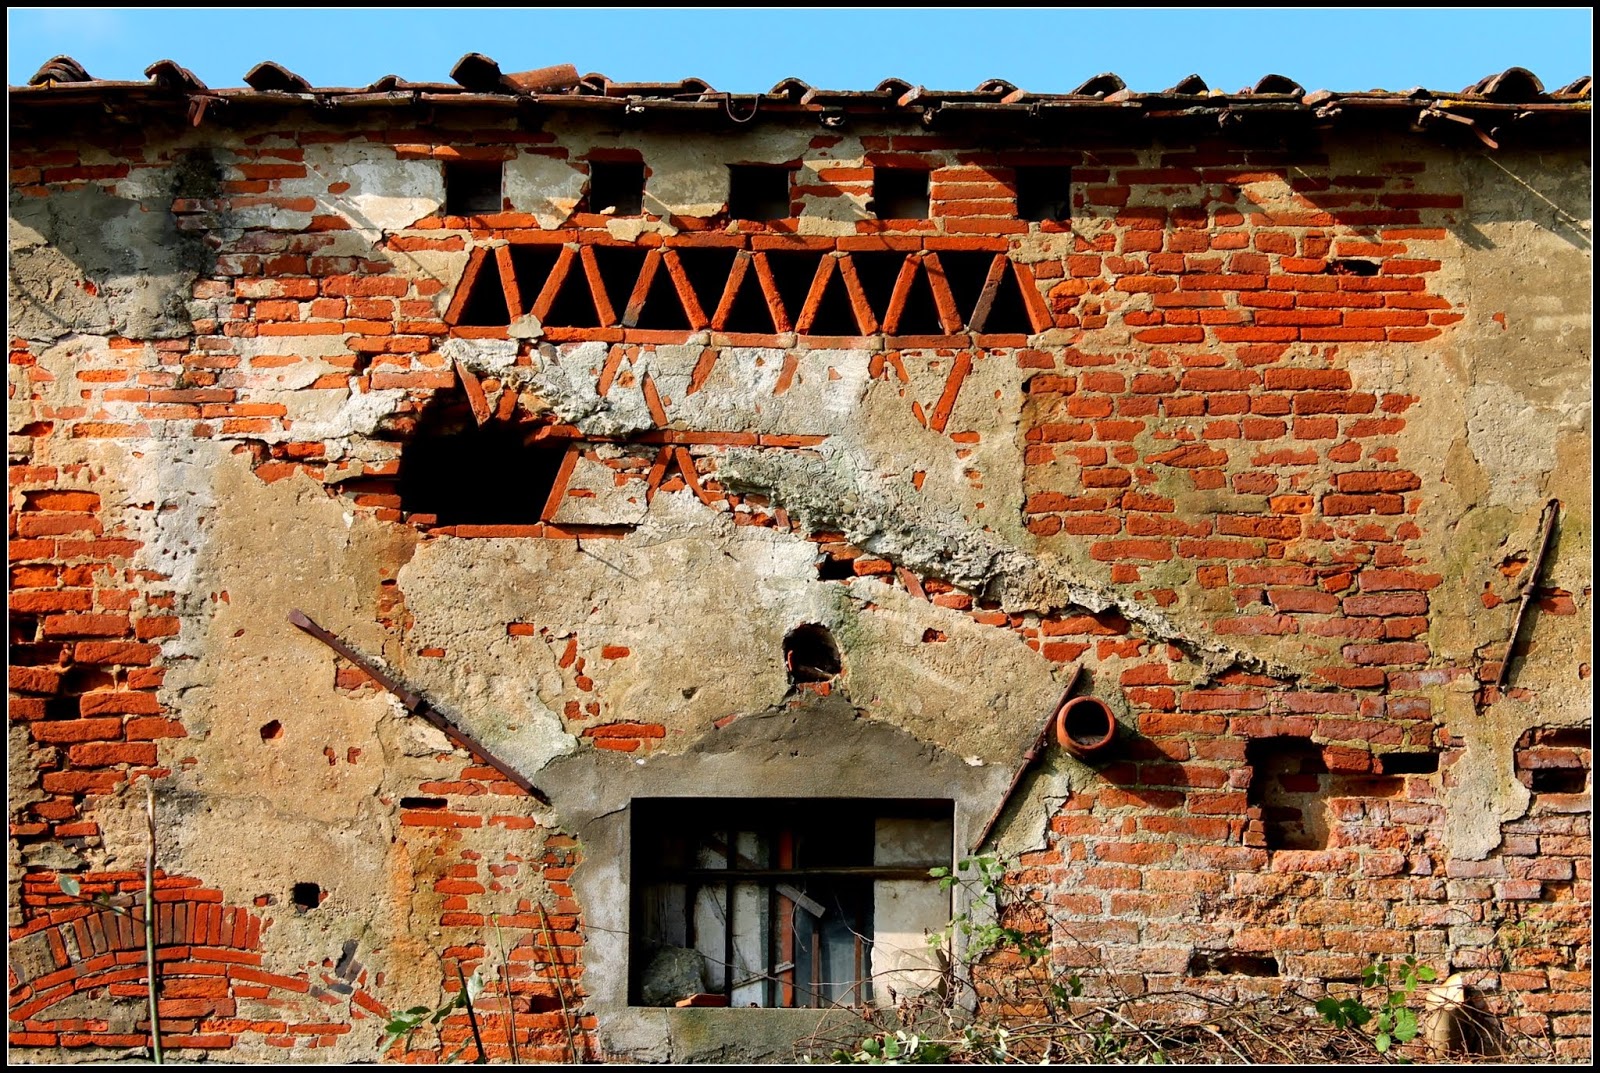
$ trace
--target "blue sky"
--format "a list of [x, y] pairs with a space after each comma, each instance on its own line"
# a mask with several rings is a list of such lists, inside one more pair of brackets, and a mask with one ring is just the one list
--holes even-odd
[[479, 8], [377, 11], [344, 9], [78, 9], [8, 8], [8, 84], [21, 84], [53, 54], [70, 54], [98, 78], [137, 79], [155, 59], [172, 58], [215, 87], [242, 85], [244, 72], [261, 60], [274, 59], [319, 85], [364, 85], [390, 72], [415, 81], [445, 81], [455, 60], [468, 51], [484, 51], [509, 72], [566, 62], [620, 81], [671, 81], [693, 75], [733, 92], [763, 91], [788, 75], [828, 88], [868, 89], [890, 75], [933, 88], [968, 89], [994, 76], [1040, 92], [1066, 92], [1103, 70], [1119, 73], [1134, 90], [1161, 91], [1193, 71], [1215, 88], [1238, 90], [1270, 72], [1286, 74], [1311, 89], [1427, 88], [1454, 91], [1512, 65], [1528, 67], [1552, 90], [1592, 70], [1593, 12], [1588, 8], [1412, 9], [896, 9], [820, 7], [763, 10], [602, 8], [503, 9]]

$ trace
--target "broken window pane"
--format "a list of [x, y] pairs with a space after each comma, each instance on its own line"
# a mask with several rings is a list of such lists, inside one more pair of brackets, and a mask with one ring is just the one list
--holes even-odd
[[925, 939], [950, 921], [950, 897], [928, 870], [951, 865], [954, 808], [950, 802], [789, 799], [744, 800], [640, 799], [633, 802], [631, 1001], [637, 1005], [716, 1005], [778, 1007], [881, 1004], [936, 987], [940, 968]]

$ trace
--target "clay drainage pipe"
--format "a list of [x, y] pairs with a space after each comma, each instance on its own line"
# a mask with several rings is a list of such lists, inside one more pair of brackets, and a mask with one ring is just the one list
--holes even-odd
[[1058, 742], [1075, 756], [1086, 759], [1100, 754], [1112, 744], [1116, 736], [1117, 724], [1111, 710], [1103, 701], [1091, 696], [1081, 696], [1071, 700], [1061, 707], [1056, 718], [1056, 735]]

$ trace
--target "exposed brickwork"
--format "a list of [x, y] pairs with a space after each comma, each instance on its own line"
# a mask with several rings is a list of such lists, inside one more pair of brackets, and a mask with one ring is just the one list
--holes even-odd
[[[364, 517], [421, 530], [423, 538], [623, 539], [631, 524], [561, 521], [562, 507], [622, 491], [639, 502], [686, 488], [710, 511], [814, 541], [823, 580], [875, 579], [1021, 639], [1051, 662], [1092, 662], [1098, 683], [1117, 686], [1138, 736], [1050, 817], [1047, 845], [1023, 857], [1016, 881], [1059, 916], [1058, 963], [1103, 965], [1132, 994], [1187, 988], [1227, 996], [1358, 977], [1371, 958], [1407, 955], [1465, 976], [1509, 1025], [1571, 1059], [1587, 1054], [1591, 886], [1588, 739], [1537, 731], [1516, 752], [1533, 804], [1484, 861], [1449, 857], [1441, 798], [1467, 757], [1434, 706], [1442, 689], [1465, 689], [1489, 706], [1501, 651], [1485, 646], [1466, 664], [1438, 658], [1429, 636], [1442, 565], [1427, 560], [1419, 506], [1438, 475], [1415, 472], [1402, 444], [1426, 399], [1358, 386], [1351, 357], [1421, 352], [1463, 318], [1440, 282], [1461, 196], [1438, 192], [1425, 160], [1386, 155], [1377, 169], [1346, 175], [1324, 155], [1213, 144], [1161, 152], [988, 153], [946, 134], [866, 136], [866, 166], [817, 166], [793, 197], [869, 197], [875, 166], [931, 169], [929, 220], [857, 220], [854, 235], [799, 235], [796, 223], [672, 217], [676, 234], [619, 241], [605, 215], [577, 211], [557, 230], [525, 211], [427, 217], [380, 237], [370, 257], [348, 253], [353, 223], [312, 196], [340, 180], [307, 170], [306, 149], [335, 142], [390, 148], [399, 160], [568, 158], [554, 132], [464, 131], [470, 151], [438, 145], [428, 130], [282, 130], [235, 137], [215, 190], [172, 202], [179, 229], [215, 237], [214, 262], [193, 286], [194, 335], [165, 340], [115, 338], [74, 358], [71, 405], [58, 404], [35, 342], [14, 339], [10, 360], [35, 410], [22, 434], [36, 442], [207, 439], [233, 443], [264, 483], [305, 474]], [[1211, 675], [1190, 647], [1158, 639], [1114, 610], [1019, 613], [794, 521], [779, 504], [724, 488], [717, 467], [729, 448], [809, 452], [824, 436], [693, 428], [682, 406], [747, 346], [784, 350], [762, 400], [789, 393], [808, 350], [865, 350], [863, 381], [890, 392], [962, 462], [988, 432], [963, 426], [958, 405], [985, 362], [1022, 371], [1023, 522], [1036, 547], [1143, 605], [1196, 601], [1215, 637], [1270, 641], [1296, 671], [1237, 665]], [[26, 728], [40, 797], [12, 816], [17, 846], [97, 839], [94, 804], [184, 763], [188, 726], [158, 691], [180, 625], [165, 576], [132, 565], [145, 541], [102, 516], [96, 474], [15, 457], [10, 468], [11, 724]], [[488, 955], [484, 935], [501, 928], [511, 955], [505, 988], [524, 1061], [599, 1057], [582, 981], [585, 933], [569, 879], [581, 856], [571, 837], [540, 824], [528, 799], [486, 765], [442, 754], [438, 775], [393, 805], [427, 924], [439, 927], [446, 989]], [[196, 880], [161, 877], [162, 1019], [172, 1048], [227, 1050], [251, 1035], [298, 1053], [359, 1029], [377, 1035], [387, 1011], [382, 979], [268, 962], [260, 938], [282, 907], [230, 907]], [[403, 506], [398, 458], [352, 456], [282, 400], [286, 376], [303, 399], [401, 392], [374, 441], [404, 441], [436, 401], [477, 421], [509, 421], [563, 458], [536, 523], [447, 525]], [[14, 1047], [138, 1047], [149, 1027], [47, 1015], [67, 995], [142, 996], [142, 944], [121, 918], [60, 895], [53, 870], [26, 875], [16, 941], [39, 947], [42, 972], [10, 975]], [[638, 387], [652, 426], [612, 437], [520, 411], [510, 380], [466, 371], [441, 350], [449, 339], [518, 340], [511, 323], [529, 313], [564, 360], [605, 344], [591, 378], [599, 399]], [[608, 694], [606, 672], [633, 652], [529, 621], [504, 622], [505, 644], [548, 647], [566, 693], [560, 719], [582, 748], [651, 755], [669, 730]], [[1248, 753], [1252, 741], [1306, 738], [1326, 769], [1304, 789], [1325, 803], [1323, 848], [1273, 848]], [[27, 199], [116, 184], [175, 158], [170, 144], [129, 138], [91, 151], [18, 143], [12, 153], [14, 195]], [[1017, 220], [1014, 169], [1023, 162], [1071, 168], [1074, 223]], [[1195, 949], [1275, 956], [1283, 978], [1191, 979]], [[703, 351], [677, 398], [656, 380], [655, 348], [691, 343]], [[400, 270], [404, 254], [468, 254], [451, 303], [440, 301], [450, 281]], [[469, 1035], [458, 1013], [431, 1044], [392, 1057], [432, 1063]], [[137, 892], [139, 875], [85, 875], [83, 891]], [[387, 595], [385, 624], [403, 638], [412, 624], [399, 597]], [[1055, 255], [1021, 257], [1018, 236], [1052, 236]], [[1576, 614], [1572, 593], [1545, 590], [1545, 613]], [[346, 694], [373, 686], [341, 662], [334, 685]], [[1394, 757], [1437, 754], [1437, 770], [1393, 769]], [[572, 288], [592, 324], [554, 314]], [[492, 1015], [491, 1058], [510, 1057], [502, 1019]], [[485, 895], [515, 890], [515, 914], [491, 912]], [[606, 255], [638, 253], [625, 274], [607, 279]], [[770, 324], [734, 330], [748, 299]], [[797, 257], [787, 296], [777, 258]], [[640, 327], [669, 312], [683, 327]], [[510, 368], [533, 364], [524, 340]]]

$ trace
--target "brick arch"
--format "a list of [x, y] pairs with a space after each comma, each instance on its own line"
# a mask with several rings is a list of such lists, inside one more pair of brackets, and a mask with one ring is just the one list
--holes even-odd
[[[225, 1050], [251, 1035], [284, 1048], [330, 1046], [362, 1020], [387, 1020], [389, 1010], [365, 991], [365, 974], [349, 950], [332, 972], [273, 973], [262, 968], [261, 935], [269, 921], [248, 908], [223, 905], [220, 892], [203, 889], [198, 880], [158, 875], [156, 918], [160, 1013], [165, 1048]], [[60, 892], [56, 875], [40, 874], [25, 879], [25, 901], [49, 905], [11, 934], [9, 982], [9, 1041], [14, 1047], [140, 1047], [148, 1043], [147, 1018], [136, 1032], [116, 1032], [106, 1019], [92, 1016], [49, 1017], [47, 1012], [74, 995], [86, 994], [114, 998], [143, 999], [146, 958], [141, 906], [130, 907], [131, 917], [107, 908], [94, 908]], [[82, 876], [83, 893], [127, 895], [144, 884], [135, 872]], [[240, 1000], [265, 1000], [277, 1008], [269, 1018], [243, 1016]], [[352, 1008], [329, 1017], [348, 998]]]

